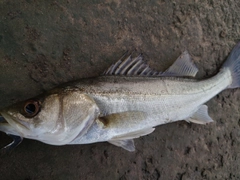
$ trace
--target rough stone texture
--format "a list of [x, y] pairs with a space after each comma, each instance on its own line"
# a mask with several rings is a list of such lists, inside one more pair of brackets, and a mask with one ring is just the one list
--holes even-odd
[[[0, 92], [1, 96], [0, 107], [34, 96], [59, 84], [80, 78], [99, 75], [109, 66], [117, 60], [126, 50], [142, 52], [151, 66], [159, 70], [164, 70], [187, 48], [200, 70], [197, 78], [205, 78], [216, 73], [234, 45], [240, 37], [240, 2], [236, 0], [154, 0], [139, 1], [135, 0], [107, 0], [101, 3], [95, 0], [61, 0], [57, 1], [45, 0], [40, 1], [30, 0], [0, 0]], [[216, 121], [206, 126], [181, 122], [164, 125], [159, 127], [150, 135], [135, 140], [137, 151], [132, 153], [106, 143], [97, 144], [55, 147], [31, 140], [26, 140], [10, 154], [0, 156], [0, 169], [1, 179], [17, 180], [70, 179], [104, 179], [108, 180], [117, 179], [121, 180], [148, 179], [165, 180], [240, 179], [240, 124], [239, 109], [240, 90], [226, 90], [208, 102], [210, 116]], [[0, 139], [2, 147], [9, 139], [6, 135], [1, 134]]]

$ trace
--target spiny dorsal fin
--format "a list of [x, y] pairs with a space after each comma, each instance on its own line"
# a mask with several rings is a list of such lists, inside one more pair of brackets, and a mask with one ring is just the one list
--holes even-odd
[[148, 64], [143, 60], [142, 54], [134, 58], [133, 59], [131, 55], [127, 57], [125, 55], [120, 58], [120, 60], [119, 60], [104, 72], [103, 75], [116, 75], [137, 76], [189, 76], [194, 77], [198, 71], [197, 67], [195, 66], [191, 60], [190, 56], [187, 51], [184, 51], [172, 65], [164, 72], [159, 72], [150, 68]]
[[158, 74], [158, 72], [154, 70], [153, 70], [145, 63], [143, 59], [142, 54], [141, 54], [134, 58], [132, 58], [132, 55], [129, 56], [124, 59], [125, 56], [124, 56], [104, 72], [104, 75], [130, 75], [128, 76], [137, 75], [146, 76], [156, 74]]

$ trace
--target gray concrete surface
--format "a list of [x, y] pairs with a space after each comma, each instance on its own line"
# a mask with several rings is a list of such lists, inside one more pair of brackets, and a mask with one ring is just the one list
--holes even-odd
[[[100, 74], [120, 57], [127, 50], [135, 50], [142, 53], [151, 66], [159, 70], [164, 70], [176, 59], [181, 52], [187, 49], [200, 70], [197, 77], [201, 79], [215, 74], [240, 36], [240, 2], [236, 0], [178, 0], [172, 1], [162, 0], [130, 1], [107, 0], [102, 2], [94, 0], [64, 0], [54, 1], [44, 0], [40, 1], [30, 0], [0, 0], [0, 9], [0, 108], [18, 101], [29, 98], [47, 90], [59, 84], [85, 77], [96, 76]], [[25, 140], [11, 153], [0, 156], [0, 179], [7, 180], [33, 180], [54, 179], [58, 180], [77, 179], [85, 179], [89, 180], [100, 179], [113, 180], [156, 179], [165, 180], [240, 179], [240, 122], [239, 109], [240, 90], [226, 90], [208, 102], [210, 116], [214, 119], [214, 123], [204, 126], [182, 122], [159, 126], [153, 134], [135, 140], [136, 152], [131, 153], [107, 143], [55, 147], [31, 140]], [[3, 147], [10, 139], [1, 132], [0, 143]]]

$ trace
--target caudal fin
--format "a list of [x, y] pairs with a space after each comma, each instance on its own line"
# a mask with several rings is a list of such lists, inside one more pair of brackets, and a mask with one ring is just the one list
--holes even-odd
[[230, 54], [226, 61], [223, 65], [223, 68], [227, 68], [231, 71], [232, 79], [233, 80], [231, 85], [228, 86], [228, 88], [235, 88], [240, 87], [240, 41], [233, 49]]

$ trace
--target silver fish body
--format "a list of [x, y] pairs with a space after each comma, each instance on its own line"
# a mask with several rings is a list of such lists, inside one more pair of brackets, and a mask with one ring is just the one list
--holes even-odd
[[235, 88], [240, 86], [240, 73], [238, 69], [240, 62], [240, 45], [238, 43], [231, 53], [228, 59], [220, 70], [219, 73], [212, 77], [204, 80], [195, 80], [191, 78], [181, 78], [187, 76], [194, 77], [198, 70], [191, 61], [188, 53], [184, 52], [171, 67], [164, 72], [160, 73], [149, 68], [142, 59], [142, 57], [121, 59], [107, 70], [103, 76], [93, 78], [83, 79], [49, 91], [48, 93], [3, 109], [0, 112], [6, 122], [0, 122], [0, 130], [10, 134], [41, 141], [53, 145], [76, 144], [84, 144], [107, 141], [115, 145], [130, 151], [134, 151], [134, 146], [133, 139], [153, 132], [155, 127], [159, 125], [176, 121], [181, 120], [202, 124], [212, 122], [212, 119], [208, 116], [207, 107], [204, 103], [226, 88]]
[[[126, 135], [131, 133], [154, 127], [158, 125], [164, 124], [180, 120], [188, 120], [201, 106], [203, 104], [231, 84], [232, 81], [230, 73], [226, 68], [214, 77], [205, 80], [199, 81], [189, 79], [179, 78], [158, 77], [154, 78], [150, 77], [126, 77], [104, 76], [93, 80], [92, 83], [81, 83], [75, 85], [81, 89], [85, 89], [89, 96], [93, 98], [102, 114], [100, 116], [104, 117], [113, 114], [119, 114], [119, 122], [112, 117], [112, 125], [104, 124], [101, 119], [96, 121], [94, 125], [85, 136], [76, 139], [70, 143], [77, 144], [83, 144], [104, 141], [109, 141], [115, 137]], [[131, 116], [131, 114], [137, 116], [132, 119], [127, 117], [124, 120], [124, 116], [128, 115]], [[199, 121], [199, 123], [205, 123], [203, 120], [203, 122]], [[95, 81], [98, 83], [93, 83]], [[122, 117], [120, 117], [122, 112]]]

